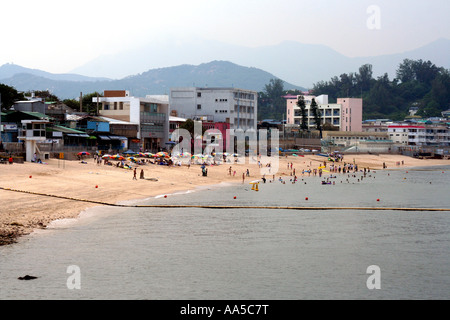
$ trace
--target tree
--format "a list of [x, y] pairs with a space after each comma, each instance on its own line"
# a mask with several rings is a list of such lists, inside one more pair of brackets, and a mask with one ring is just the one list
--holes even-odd
[[258, 104], [259, 108], [260, 116], [264, 118], [268, 117], [280, 120], [282, 118], [286, 108], [286, 102], [283, 97], [285, 93], [283, 81], [279, 79], [271, 79], [269, 83], [265, 85], [264, 93], [263, 91], [258, 97]]
[[[56, 95], [52, 94], [47, 90], [45, 91], [34, 91], [35, 98], [36, 97], [38, 97], [43, 99], [43, 101], [54, 102], [59, 102], [60, 100]], [[32, 95], [32, 92], [30, 91], [28, 91], [24, 94], [29, 97], [33, 96]]]
[[362, 65], [359, 69], [359, 73], [355, 74], [357, 86], [360, 90], [362, 92], [364, 92], [370, 90], [372, 80], [373, 80], [372, 76], [373, 72], [372, 71], [372, 65], [368, 64], [364, 64], [366, 65]]
[[431, 99], [437, 102], [442, 110], [446, 110], [450, 105], [450, 74], [448, 70], [442, 69], [441, 71], [435, 78], [432, 82], [432, 87], [430, 93]]
[[436, 77], [439, 73], [439, 68], [436, 66], [430, 61], [422, 61], [421, 59], [413, 62], [413, 67], [415, 74], [416, 80], [425, 84], [429, 86], [431, 86], [432, 82]]
[[2, 110], [6, 110], [10, 108], [15, 102], [21, 100], [25, 100], [23, 93], [20, 93], [13, 87], [3, 84], [0, 83], [0, 88], [1, 108]]
[[103, 97], [103, 95], [97, 92], [93, 92], [95, 93], [90, 93], [83, 96], [82, 99], [82, 108], [83, 112], [86, 112], [90, 114], [97, 114], [97, 103], [95, 102], [93, 102], [93, 97], [94, 98], [98, 97], [96, 96]]
[[318, 106], [314, 98], [313, 98], [311, 102], [310, 109], [313, 115], [314, 120], [317, 130], [319, 130], [320, 134], [320, 138], [322, 139], [322, 129], [320, 113]]
[[355, 78], [353, 73], [352, 73], [347, 74], [345, 73], [340, 75], [340, 96], [343, 97], [349, 97], [353, 96], [354, 92], [355, 84]]
[[417, 113], [417, 115], [425, 117], [437, 117], [441, 115], [440, 105], [435, 101], [433, 100], [423, 106]]
[[303, 95], [299, 95], [297, 103], [297, 107], [298, 105], [301, 111], [301, 124], [300, 126], [301, 130], [305, 131], [308, 130], [308, 121], [307, 117], [305, 100]]
[[416, 80], [417, 81], [425, 84], [431, 86], [432, 82], [440, 72], [440, 68], [439, 68], [430, 61], [416, 60], [404, 59], [397, 70], [396, 75], [399, 80], [404, 83]]
[[79, 101], [77, 101], [74, 99], [66, 99], [62, 101], [64, 102], [63, 103], [69, 107], [75, 110], [79, 110]]
[[413, 60], [408, 59], [404, 59], [402, 63], [399, 66], [396, 72], [396, 77], [403, 83], [409, 82], [415, 80], [415, 74], [413, 66]]

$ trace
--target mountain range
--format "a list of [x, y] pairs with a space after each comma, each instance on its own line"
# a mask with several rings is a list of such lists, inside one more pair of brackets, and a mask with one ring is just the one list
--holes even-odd
[[[192, 86], [205, 87], [233, 87], [257, 91], [262, 91], [265, 85], [269, 83], [271, 79], [278, 78], [274, 75], [256, 68], [245, 67], [226, 61], [214, 61], [197, 65], [183, 65], [172, 67], [154, 69], [135, 75], [116, 80], [83, 76], [76, 74], [53, 74], [34, 69], [28, 69], [17, 65], [7, 64], [0, 67], [0, 82], [13, 87], [20, 91], [47, 90], [61, 99], [69, 99], [79, 97], [81, 93], [85, 94], [107, 90], [129, 90], [131, 95], [142, 97], [151, 94], [169, 94], [171, 87], [188, 87]], [[305, 90], [307, 89], [284, 82], [285, 89], [292, 89]]]
[[129, 90], [131, 95], [140, 96], [151, 94], [169, 94], [171, 87], [203, 86], [216, 87], [236, 87], [257, 91], [263, 91], [265, 86], [275, 77], [283, 80], [285, 89], [305, 90], [320, 81], [327, 81], [344, 73], [357, 72], [361, 65], [371, 64], [374, 78], [387, 73], [391, 79], [395, 77], [396, 70], [401, 62], [406, 58], [414, 60], [429, 60], [439, 67], [450, 68], [450, 40], [442, 38], [415, 50], [397, 54], [368, 57], [347, 57], [324, 45], [304, 44], [296, 42], [283, 42], [277, 45], [253, 48], [225, 44], [220, 42], [203, 40], [181, 41], [170, 39], [157, 42], [151, 42], [144, 46], [123, 51], [117, 54], [101, 56], [65, 74], [54, 74], [40, 70], [26, 68], [12, 64], [0, 65], [0, 82], [15, 87], [18, 91], [47, 90], [62, 99], [79, 97], [81, 91], [84, 94], [109, 90]]
[[149, 41], [140, 47], [125, 49], [117, 54], [103, 55], [71, 71], [72, 72], [89, 76], [101, 76], [113, 78], [120, 78], [147, 70], [156, 68], [187, 64], [197, 65], [209, 61], [219, 60], [230, 61], [239, 65], [262, 69], [290, 83], [308, 88], [312, 88], [314, 84], [320, 81], [328, 81], [331, 77], [340, 75], [344, 73], [357, 72], [360, 66], [371, 63], [374, 77], [382, 76], [386, 72], [392, 80], [395, 76], [397, 67], [405, 58], [416, 60], [432, 61], [435, 65], [450, 68], [450, 40], [443, 38], [438, 39], [417, 49], [401, 53], [363, 57], [348, 57], [325, 45], [307, 44], [291, 41], [285, 41], [276, 45], [256, 47], [249, 47], [227, 44], [216, 41], [200, 39], [186, 39], [168, 38], [166, 39]]

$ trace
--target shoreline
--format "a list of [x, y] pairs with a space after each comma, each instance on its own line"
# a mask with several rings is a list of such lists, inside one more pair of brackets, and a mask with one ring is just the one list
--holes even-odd
[[[76, 161], [63, 161], [51, 159], [45, 164], [28, 163], [0, 166], [0, 187], [30, 192], [46, 194], [76, 199], [84, 199], [91, 201], [117, 204], [142, 202], [149, 198], [201, 189], [224, 184], [230, 185], [243, 183], [242, 176], [248, 168], [251, 177], [244, 177], [246, 182], [262, 178], [257, 164], [238, 164], [226, 163], [215, 166], [208, 166], [208, 176], [203, 178], [199, 165], [169, 167], [150, 164], [138, 167], [138, 172], [143, 168], [146, 179], [133, 179], [133, 171], [94, 163], [92, 159], [88, 159], [86, 165]], [[102, 205], [97, 204], [43, 196], [5, 190], [0, 190], [0, 246], [16, 243], [19, 238], [32, 232], [37, 229], [44, 229], [53, 221], [64, 219], [77, 219], [81, 213], [87, 209]], [[358, 164], [359, 170], [365, 167], [373, 170], [409, 169], [416, 167], [424, 167], [450, 165], [450, 161], [435, 159], [417, 159], [399, 155], [347, 155], [343, 162]], [[304, 157], [279, 157], [278, 171], [275, 176], [288, 176], [295, 168], [297, 177], [301, 177], [301, 171], [316, 167], [327, 158], [306, 154]], [[236, 171], [236, 175], [229, 175], [228, 170], [230, 166]], [[383, 169], [383, 163], [388, 167]], [[396, 165], [403, 161], [403, 165]], [[288, 166], [292, 162], [292, 169]]]

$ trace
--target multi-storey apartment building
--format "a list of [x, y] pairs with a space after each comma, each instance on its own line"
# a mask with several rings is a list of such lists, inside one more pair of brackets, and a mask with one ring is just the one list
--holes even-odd
[[[307, 95], [309, 96], [304, 96], [306, 107], [306, 113], [308, 125], [308, 128], [313, 129], [315, 128], [315, 124], [311, 107], [313, 97], [318, 105], [318, 106], [322, 121], [322, 125], [328, 123], [339, 128], [339, 131], [362, 131], [362, 99], [358, 98], [338, 98], [337, 103], [333, 104], [328, 103], [328, 96], [326, 95], [316, 96], [318, 97]], [[301, 110], [297, 103], [299, 96], [287, 98], [287, 124], [295, 124], [300, 125], [302, 120]]]
[[450, 134], [449, 129], [446, 125], [432, 124], [415, 125], [407, 124], [388, 125], [388, 132], [390, 139], [394, 141], [394, 143], [405, 146], [405, 145], [412, 146], [450, 146]]
[[171, 88], [170, 95], [170, 108], [172, 112], [176, 111], [176, 116], [201, 121], [218, 123], [222, 122], [229, 123], [231, 130], [238, 129], [248, 130], [249, 129], [257, 130], [257, 102], [258, 94], [254, 91], [235, 88], [211, 88], [189, 87]]

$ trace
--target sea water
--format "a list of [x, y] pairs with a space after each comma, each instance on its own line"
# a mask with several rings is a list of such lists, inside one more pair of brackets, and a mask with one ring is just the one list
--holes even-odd
[[[16, 244], [0, 247], [0, 299], [149, 299], [153, 300], [280, 299], [286, 300], [307, 299], [450, 299], [450, 211], [388, 211], [340, 209], [332, 210], [242, 209], [173, 208], [134, 208], [96, 207], [83, 212], [78, 219], [56, 221], [47, 228], [22, 238]], [[259, 184], [258, 191], [252, 190], [251, 178], [240, 184], [211, 186], [139, 201], [135, 204], [167, 204], [278, 207], [367, 207], [450, 208], [449, 171], [448, 167], [403, 169], [351, 174], [337, 174], [330, 185], [320, 184], [329, 174], [322, 177], [289, 176]], [[21, 281], [16, 278], [27, 274], [37, 276], [35, 280]]]

